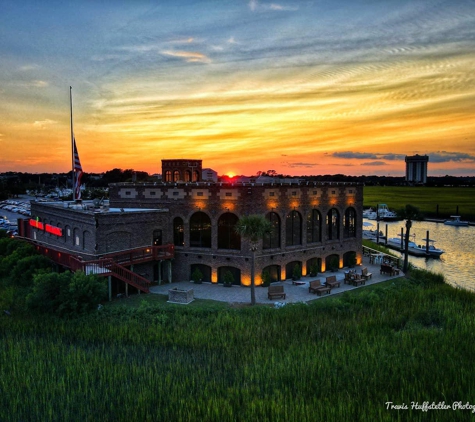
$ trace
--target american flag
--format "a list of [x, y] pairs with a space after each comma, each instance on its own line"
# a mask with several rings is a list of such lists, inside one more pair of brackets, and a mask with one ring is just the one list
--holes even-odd
[[73, 138], [74, 158], [74, 170], [76, 174], [75, 195], [75, 199], [81, 199], [81, 189], [80, 191], [81, 184], [81, 180], [83, 172], [79, 157], [78, 151], [77, 150], [75, 138]]

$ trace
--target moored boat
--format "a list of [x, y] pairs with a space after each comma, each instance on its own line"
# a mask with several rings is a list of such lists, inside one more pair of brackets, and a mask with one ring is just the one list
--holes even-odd
[[[423, 239], [424, 241], [429, 243], [428, 247], [425, 245], [419, 245], [412, 241], [409, 241], [408, 246], [408, 253], [415, 256], [421, 256], [440, 257], [445, 251], [442, 249], [436, 248], [434, 244], [435, 241], [430, 239]], [[405, 241], [400, 238], [389, 238], [387, 241], [387, 245], [402, 252], [405, 250]]]
[[381, 230], [380, 229], [379, 234], [377, 230], [363, 230], [363, 239], [366, 239], [371, 240], [377, 243], [385, 242], [386, 238]]
[[394, 212], [390, 210], [386, 204], [378, 204], [378, 208], [376, 213], [378, 218], [381, 220], [386, 221], [393, 221], [400, 220], [400, 217]]
[[451, 216], [451, 220], [445, 220], [444, 223], [445, 225], [456, 226], [469, 226], [468, 221], [464, 221], [460, 220], [461, 216], [456, 215], [452, 215], [454, 216]]

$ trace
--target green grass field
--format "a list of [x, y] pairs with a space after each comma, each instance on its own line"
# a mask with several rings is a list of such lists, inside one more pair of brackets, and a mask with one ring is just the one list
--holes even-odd
[[[0, 315], [0, 421], [174, 421], [370, 421], [439, 421], [470, 420], [474, 416], [469, 410], [421, 411], [409, 409], [411, 402], [473, 402], [475, 348], [475, 294], [445, 285], [440, 277], [416, 270], [410, 278], [403, 278], [322, 299], [308, 305], [296, 304], [277, 309], [259, 306], [236, 309], [209, 306], [208, 302], [194, 307], [165, 306], [160, 300], [150, 301], [137, 297], [135, 306], [109, 305], [91, 315], [73, 319], [41, 317], [25, 314]], [[408, 410], [400, 411], [387, 409], [387, 402], [410, 405]]]
[[[390, 209], [396, 211], [402, 208], [407, 204], [413, 205], [419, 208], [427, 217], [436, 218], [447, 218], [451, 215], [455, 214], [458, 206], [458, 213], [466, 220], [475, 221], [475, 188], [451, 187], [398, 187], [364, 186], [364, 207], [375, 207], [381, 203], [387, 204]], [[437, 205], [439, 206], [437, 215]]]

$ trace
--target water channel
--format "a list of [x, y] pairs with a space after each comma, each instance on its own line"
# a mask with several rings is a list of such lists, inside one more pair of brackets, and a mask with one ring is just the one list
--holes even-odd
[[[446, 226], [442, 223], [424, 222], [413, 222], [411, 230], [411, 234], [415, 234], [415, 238], [411, 238], [415, 243], [425, 245], [426, 232], [429, 231], [429, 238], [435, 240], [435, 246], [446, 251], [440, 258], [430, 258], [410, 256], [409, 261], [417, 267], [429, 270], [433, 272], [443, 274], [448, 284], [470, 290], [475, 291], [475, 226], [463, 227]], [[399, 237], [402, 227], [405, 231], [405, 221], [398, 221], [396, 222], [379, 222], [379, 230], [385, 233], [387, 228], [388, 238], [395, 237]], [[364, 220], [375, 225], [371, 228], [377, 229], [377, 221]], [[399, 254], [399, 252], [393, 250], [392, 253]]]

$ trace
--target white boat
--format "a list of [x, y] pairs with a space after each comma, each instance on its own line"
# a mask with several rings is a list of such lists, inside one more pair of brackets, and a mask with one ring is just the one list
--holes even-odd
[[376, 215], [375, 211], [371, 208], [367, 208], [369, 209], [364, 210], [361, 217], [371, 219], [375, 219], [375, 217], [373, 218], [369, 218]]
[[451, 216], [452, 220], [445, 220], [444, 223], [445, 225], [456, 226], [468, 226], [468, 221], [464, 221], [460, 220], [461, 216], [460, 216], [455, 215]]
[[371, 240], [377, 243], [380, 242], [385, 242], [386, 238], [381, 230], [379, 231], [379, 235], [377, 230], [363, 230], [362, 235], [363, 239], [366, 239]]
[[[427, 250], [426, 245], [417, 245], [414, 241], [409, 241], [408, 246], [408, 253], [417, 256], [423, 256], [440, 257], [445, 251], [434, 246], [434, 240], [428, 239], [422, 239], [426, 242], [429, 241], [429, 246]], [[405, 242], [400, 238], [388, 238], [387, 245], [404, 252], [405, 246]]]
[[400, 219], [397, 214], [397, 213], [394, 212], [389, 210], [388, 206], [385, 204], [378, 204], [378, 208], [376, 213], [378, 218], [381, 220], [386, 221], [391, 221], [400, 220]]

